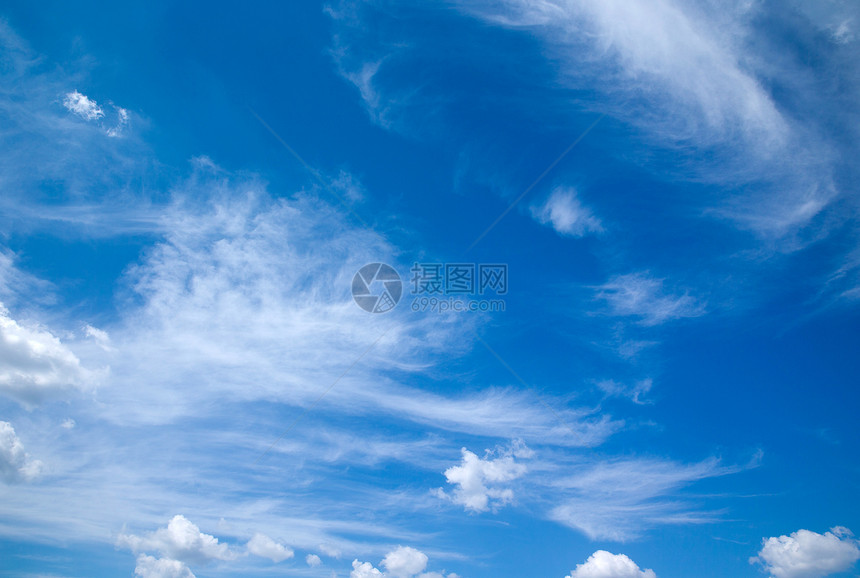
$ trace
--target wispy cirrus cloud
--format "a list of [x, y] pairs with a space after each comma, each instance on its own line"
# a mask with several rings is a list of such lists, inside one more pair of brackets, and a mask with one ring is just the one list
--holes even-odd
[[[789, 235], [807, 224], [838, 196], [833, 175], [839, 161], [821, 127], [807, 124], [772, 93], [773, 74], [789, 76], [794, 72], [769, 68], [769, 51], [776, 49], [759, 43], [751, 55], [748, 43], [762, 8], [742, 1], [718, 9], [705, 2], [681, 2], [666, 0], [655, 2], [523, 2], [515, 0], [459, 3], [465, 12], [487, 22], [536, 35], [559, 65], [558, 78], [572, 87], [590, 86], [605, 96], [592, 105], [637, 128], [647, 142], [671, 149], [675, 160], [686, 151], [709, 151], [709, 163], [686, 162], [678, 173], [688, 179], [720, 185], [737, 193], [723, 196], [724, 202], [708, 199], [713, 211], [765, 236]], [[752, 185], [757, 189], [740, 194], [735, 187]], [[672, 167], [659, 167], [671, 175]], [[792, 68], [801, 64], [783, 62]]]
[[0, 71], [0, 77], [7, 88], [0, 92], [0, 136], [9, 143], [27, 143], [23, 146], [10, 146], [0, 160], [0, 183], [5, 191], [0, 203], [0, 215], [8, 232], [42, 230], [51, 230], [53, 234], [64, 232], [92, 237], [151, 232], [160, 200], [141, 192], [140, 182], [142, 178], [153, 184], [162, 182], [150, 152], [131, 130], [132, 112], [111, 103], [102, 104], [74, 87], [81, 84], [81, 78], [46, 66], [43, 60], [4, 22], [0, 22], [0, 42], [6, 64]]
[[678, 319], [699, 317], [706, 313], [705, 306], [689, 294], [672, 294], [664, 290], [665, 279], [655, 277], [645, 272], [617, 275], [596, 289], [596, 298], [608, 304], [610, 315], [637, 318], [639, 323], [645, 326], [654, 326]]
[[560, 187], [555, 189], [543, 203], [531, 206], [531, 212], [534, 219], [540, 223], [551, 227], [557, 231], [560, 235], [574, 237], [581, 237], [591, 233], [598, 233], [604, 230], [599, 220], [585, 207], [581, 203], [574, 189]]
[[679, 497], [680, 490], [701, 480], [738, 472], [741, 468], [722, 465], [714, 458], [691, 464], [678, 463], [660, 459], [636, 458], [600, 460], [586, 465], [576, 474], [560, 476], [548, 482], [555, 492], [557, 506], [553, 507], [549, 513], [550, 518], [560, 523], [577, 529], [591, 538], [624, 542], [637, 538], [649, 529], [663, 525], [679, 525], [711, 522], [719, 518], [716, 513], [700, 510], [688, 500]]

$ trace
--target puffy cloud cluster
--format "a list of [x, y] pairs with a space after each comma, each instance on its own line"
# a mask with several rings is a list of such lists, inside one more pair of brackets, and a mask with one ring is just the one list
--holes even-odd
[[131, 534], [121, 534], [118, 539], [118, 544], [129, 548], [134, 552], [156, 551], [162, 554], [166, 559], [179, 561], [185, 563], [205, 564], [213, 560], [228, 560], [235, 559], [236, 555], [227, 544], [219, 542], [214, 536], [201, 532], [198, 527], [182, 515], [176, 515], [170, 521], [167, 526], [143, 536], [139, 536]]
[[[126, 547], [138, 554], [136, 573], [143, 577], [167, 577], [188, 578], [194, 576], [188, 565], [203, 565], [216, 560], [227, 561], [234, 560], [244, 553], [210, 535], [203, 532], [183, 515], [175, 515], [166, 526], [144, 535], [120, 534], [117, 542], [119, 546]], [[246, 553], [278, 563], [294, 557], [294, 550], [261, 533], [256, 533], [246, 544]], [[319, 557], [312, 555], [307, 558], [309, 566], [319, 565], [320, 561]], [[162, 556], [158, 558], [146, 554], [146, 552], [157, 552]]]
[[26, 407], [30, 407], [49, 398], [61, 395], [72, 389], [83, 389], [95, 383], [99, 376], [98, 372], [90, 371], [83, 367], [77, 356], [53, 334], [41, 328], [22, 324], [11, 318], [7, 309], [0, 304], [0, 392], [16, 400]]
[[424, 572], [428, 563], [428, 556], [419, 550], [409, 547], [399, 546], [394, 550], [388, 553], [380, 564], [386, 571], [381, 571], [368, 562], [362, 562], [356, 559], [352, 563], [352, 570], [349, 578], [374, 578], [378, 577], [399, 578], [459, 578], [458, 574], [452, 573], [447, 574], [436, 572]]
[[195, 578], [195, 574], [181, 561], [169, 559], [161, 559], [142, 554], [137, 559], [135, 570], [135, 575], [144, 578]]
[[503, 451], [501, 456], [493, 459], [493, 452], [487, 451], [486, 458], [480, 458], [474, 453], [465, 448], [461, 448], [462, 456], [461, 464], [447, 469], [444, 474], [449, 484], [453, 484], [455, 488], [450, 496], [440, 488], [435, 492], [441, 497], [447, 498], [468, 510], [475, 512], [483, 512], [491, 509], [495, 510], [514, 500], [513, 489], [499, 485], [522, 477], [528, 469], [524, 464], [516, 462], [515, 458], [527, 458], [532, 456], [533, 452], [520, 442]]
[[773, 578], [819, 578], [835, 573], [848, 571], [860, 557], [860, 544], [845, 527], [836, 527], [823, 534], [801, 529], [788, 535], [763, 539], [761, 549], [757, 556], [750, 559], [750, 563], [759, 563]]
[[637, 564], [627, 556], [623, 554], [613, 554], [604, 550], [598, 550], [592, 554], [584, 564], [579, 564], [576, 568], [567, 578], [656, 578], [655, 572], [649, 569], [641, 570]]

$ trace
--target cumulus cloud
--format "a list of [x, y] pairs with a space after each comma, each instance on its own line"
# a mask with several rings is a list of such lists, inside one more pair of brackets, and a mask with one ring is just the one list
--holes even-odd
[[655, 278], [645, 273], [633, 273], [614, 277], [598, 288], [596, 297], [606, 302], [612, 315], [630, 317], [637, 317], [642, 325], [652, 326], [683, 318], [698, 317], [705, 314], [705, 307], [689, 294], [667, 294], [664, 290], [664, 279]]
[[350, 578], [372, 578], [384, 576], [383, 573], [376, 568], [369, 562], [361, 562], [355, 558], [352, 563], [352, 570], [350, 573]]
[[247, 544], [247, 551], [257, 556], [267, 558], [277, 563], [295, 556], [293, 550], [275, 541], [271, 538], [261, 533], [256, 533]]
[[322, 560], [318, 555], [314, 554], [308, 554], [305, 559], [306, 563], [309, 567], [317, 567], [322, 564]]
[[368, 562], [362, 562], [356, 559], [352, 563], [352, 570], [349, 578], [459, 578], [458, 574], [452, 573], [446, 574], [442, 572], [424, 572], [428, 563], [428, 556], [419, 550], [409, 547], [399, 546], [394, 550], [388, 553], [380, 564], [386, 571], [381, 571]]
[[0, 392], [16, 400], [27, 407], [37, 404], [51, 397], [57, 397], [74, 389], [82, 389], [95, 384], [98, 374], [83, 367], [78, 357], [55, 336], [48, 331], [38, 327], [20, 324], [10, 317], [8, 310], [0, 303]]
[[0, 477], [5, 483], [27, 482], [31, 481], [39, 476], [44, 468], [41, 461], [33, 459], [27, 454], [12, 425], [5, 421], [0, 421]]
[[201, 532], [198, 527], [182, 515], [175, 515], [166, 526], [143, 536], [128, 534], [119, 534], [118, 545], [130, 548], [134, 552], [157, 551], [167, 558], [187, 563], [204, 564], [213, 560], [231, 560], [237, 556], [226, 543], [221, 543], [214, 536]]
[[[526, 465], [516, 462], [515, 458], [526, 458], [534, 455], [524, 444], [518, 443], [505, 450], [487, 451], [484, 459], [465, 448], [461, 448], [462, 456], [461, 465], [449, 467], [444, 473], [447, 482], [456, 487], [450, 495], [440, 488], [435, 491], [438, 496], [446, 498], [472, 512], [494, 511], [514, 500], [513, 489], [500, 485], [523, 476], [527, 470]], [[492, 457], [501, 452], [500, 457]]]
[[598, 550], [591, 555], [586, 562], [577, 566], [567, 578], [656, 578], [655, 572], [649, 569], [643, 570], [627, 556], [623, 554], [615, 554], [602, 550]]
[[750, 558], [750, 563], [762, 565], [763, 569], [774, 578], [819, 578], [851, 569], [860, 557], [860, 544], [847, 528], [836, 527], [822, 534], [803, 529], [794, 532], [787, 536], [771, 537], [762, 540], [762, 548], [756, 557]]
[[167, 558], [157, 558], [143, 554], [138, 556], [134, 574], [142, 578], [195, 578], [193, 572], [182, 562]]
[[393, 551], [388, 553], [380, 564], [387, 570], [388, 575], [394, 578], [409, 578], [421, 572], [426, 568], [428, 561], [428, 556], [419, 550], [409, 547], [399, 546]]
[[533, 218], [542, 224], [550, 226], [563, 236], [580, 237], [603, 230], [599, 220], [592, 215], [591, 211], [581, 204], [574, 189], [561, 187], [555, 189], [543, 204], [532, 206], [531, 211]]

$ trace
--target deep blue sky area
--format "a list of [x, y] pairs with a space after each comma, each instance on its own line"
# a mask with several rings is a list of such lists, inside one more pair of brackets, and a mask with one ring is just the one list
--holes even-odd
[[[719, 3], [691, 0], [367, 2], [185, 3], [3, 2], [0, 13], [0, 576], [171, 578], [249, 576], [433, 578], [680, 578], [857, 576], [860, 555], [860, 427], [860, 248], [858, 7], [847, 0]], [[365, 279], [356, 272], [371, 263], [388, 264], [400, 276]]]

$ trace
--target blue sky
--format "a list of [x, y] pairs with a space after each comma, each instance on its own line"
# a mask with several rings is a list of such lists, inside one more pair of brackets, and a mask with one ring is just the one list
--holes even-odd
[[[463, 1], [234, 4], [4, 2], [0, 8], [0, 570], [4, 576], [191, 576], [664, 578], [858, 576], [859, 500], [860, 246], [858, 178], [860, 9], [851, 1]], [[422, 306], [409, 272], [415, 264], [506, 264], [507, 292], [439, 295], [446, 303], [494, 300], [503, 311], [444, 311]], [[351, 296], [355, 273], [369, 263], [387, 263], [401, 275], [403, 294], [393, 311], [368, 314]]]

